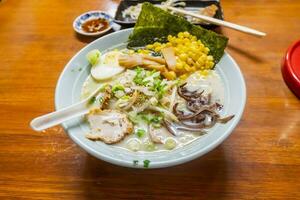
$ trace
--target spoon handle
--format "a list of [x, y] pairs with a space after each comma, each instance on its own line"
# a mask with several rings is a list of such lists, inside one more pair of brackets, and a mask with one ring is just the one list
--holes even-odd
[[30, 125], [34, 130], [39, 131], [49, 128], [62, 123], [75, 117], [81, 116], [88, 113], [90, 111], [89, 110], [86, 106], [86, 102], [80, 102], [76, 104], [57, 111], [50, 113], [47, 114], [36, 118], [31, 121]]
[[113, 23], [112, 21], [111, 26], [114, 31], [119, 31], [121, 29], [121, 25], [118, 24], [114, 22]]

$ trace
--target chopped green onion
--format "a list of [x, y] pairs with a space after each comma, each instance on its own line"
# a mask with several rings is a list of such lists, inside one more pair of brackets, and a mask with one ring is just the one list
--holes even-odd
[[124, 100], [129, 100], [130, 98], [130, 96], [126, 95], [123, 96], [119, 99]]
[[161, 123], [162, 119], [163, 119], [162, 116], [154, 116], [151, 120], [151, 122], [156, 123]]
[[133, 112], [129, 112], [128, 115], [129, 120], [136, 124], [139, 124], [142, 120], [140, 116]]
[[139, 114], [138, 114], [141, 118], [143, 120], [148, 124], [152, 124], [153, 126], [153, 127], [157, 128], [161, 127], [162, 119], [163, 121], [163, 116], [160, 114], [150, 114], [152, 113], [146, 114], [141, 113]]
[[164, 144], [165, 148], [169, 150], [171, 150], [175, 148], [177, 144], [175, 140], [176, 139], [171, 138], [167, 138]]
[[138, 166], [138, 162], [140, 161], [137, 160], [133, 160], [133, 164], [134, 166]]
[[138, 114], [141, 116], [141, 120], [142, 118], [145, 122], [150, 123], [151, 119], [151, 114]]
[[166, 84], [163, 84], [162, 80], [160, 79], [155, 79], [153, 85], [154, 86], [150, 89], [155, 92], [156, 92], [158, 99], [161, 99], [165, 93], [166, 91]]
[[146, 131], [142, 129], [138, 129], [137, 128], [136, 133], [139, 138], [141, 138], [145, 135]]
[[125, 89], [122, 85], [118, 84], [114, 85], [112, 88], [112, 92], [120, 91], [124, 91]]
[[101, 53], [99, 50], [95, 49], [93, 50], [92, 50], [86, 54], [86, 57], [88, 61], [91, 65], [94, 65], [98, 63], [100, 59]]
[[89, 104], [91, 104], [95, 103], [96, 99], [96, 97], [94, 96], [89, 100]]
[[150, 160], [145, 160], [143, 161], [144, 165], [144, 168], [149, 168], [150, 162]]
[[136, 83], [138, 85], [143, 85], [143, 80], [145, 76], [145, 70], [143, 68], [139, 67], [138, 66], [135, 70], [136, 74], [133, 80], [135, 84]]

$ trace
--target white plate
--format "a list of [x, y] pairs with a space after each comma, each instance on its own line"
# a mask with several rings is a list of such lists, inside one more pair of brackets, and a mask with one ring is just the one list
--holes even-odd
[[[63, 124], [63, 126], [73, 141], [89, 153], [94, 156], [100, 159], [117, 165], [129, 167], [143, 168], [143, 160], [150, 160], [150, 164], [149, 168], [159, 168], [172, 166], [187, 162], [205, 154], [215, 148], [229, 136], [240, 120], [243, 112], [246, 100], [246, 89], [244, 79], [239, 67], [230, 55], [225, 53], [220, 62], [217, 64], [216, 69], [220, 75], [225, 86], [225, 92], [224, 115], [236, 114], [234, 118], [226, 124], [218, 124], [214, 127], [205, 135], [185, 146], [172, 151], [162, 152], [151, 152], [147, 153], [133, 152], [122, 150], [116, 147], [99, 142], [94, 142], [85, 138], [84, 134], [88, 131], [88, 126], [82, 122], [81, 118], [75, 119]], [[68, 63], [61, 74], [56, 89], [55, 100], [56, 110], [61, 109], [74, 103], [79, 101], [82, 85], [89, 73], [89, 66], [85, 56], [91, 49], [97, 49], [104, 51], [115, 48], [121, 48], [127, 46], [125, 44], [132, 29], [126, 29], [121, 31], [113, 33], [98, 39], [88, 45], [78, 52]], [[132, 165], [134, 160], [138, 160], [139, 164], [136, 166]]]

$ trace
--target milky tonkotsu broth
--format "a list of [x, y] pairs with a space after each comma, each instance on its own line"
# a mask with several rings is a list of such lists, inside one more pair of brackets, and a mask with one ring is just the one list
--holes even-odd
[[[187, 89], [191, 91], [198, 90], [204, 90], [204, 94], [211, 93], [212, 101], [217, 103], [223, 104], [224, 100], [224, 89], [222, 81], [219, 75], [215, 70], [211, 70], [206, 76], [201, 75], [197, 72], [191, 75], [187, 79]], [[172, 138], [177, 142], [176, 149], [192, 141], [201, 136], [200, 133], [183, 132], [178, 136], [174, 136], [170, 133], [167, 130], [163, 125], [161, 128], [155, 130], [155, 134], [164, 141], [168, 138]], [[133, 150], [138, 147], [139, 151], [147, 151], [147, 141], [151, 141], [148, 134], [141, 138], [138, 138], [136, 134], [131, 134], [127, 136], [121, 141], [116, 144], [112, 144], [115, 146], [121, 148]], [[123, 72], [112, 79], [104, 81], [96, 81], [89, 75], [83, 85], [81, 94], [81, 98], [85, 98], [91, 94], [94, 90], [100, 86], [105, 83], [113, 83], [125, 74]], [[163, 144], [155, 144], [154, 151], [159, 151], [166, 150]], [[143, 129], [147, 132], [148, 126], [142, 123], [143, 124], [135, 125], [134, 129]], [[176, 102], [180, 102], [183, 100], [177, 94], [176, 98]]]
[[217, 102], [221, 104], [223, 104], [224, 100], [224, 88], [223, 83], [219, 75], [215, 70], [211, 70], [207, 76], [203, 76], [198, 74], [200, 73], [195, 73], [189, 76], [187, 80], [187, 86], [188, 90], [192, 91], [196, 90], [200, 90], [200, 91], [204, 90], [204, 94], [206, 94], [211, 93], [211, 97], [212, 97], [211, 101], [213, 102]]

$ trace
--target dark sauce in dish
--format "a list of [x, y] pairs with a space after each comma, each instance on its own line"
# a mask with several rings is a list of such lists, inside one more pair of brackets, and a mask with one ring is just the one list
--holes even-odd
[[109, 27], [109, 23], [108, 21], [104, 19], [99, 18], [97, 19], [92, 19], [85, 22], [81, 25], [83, 30], [86, 32], [90, 33], [94, 33], [102, 31], [108, 28]]

